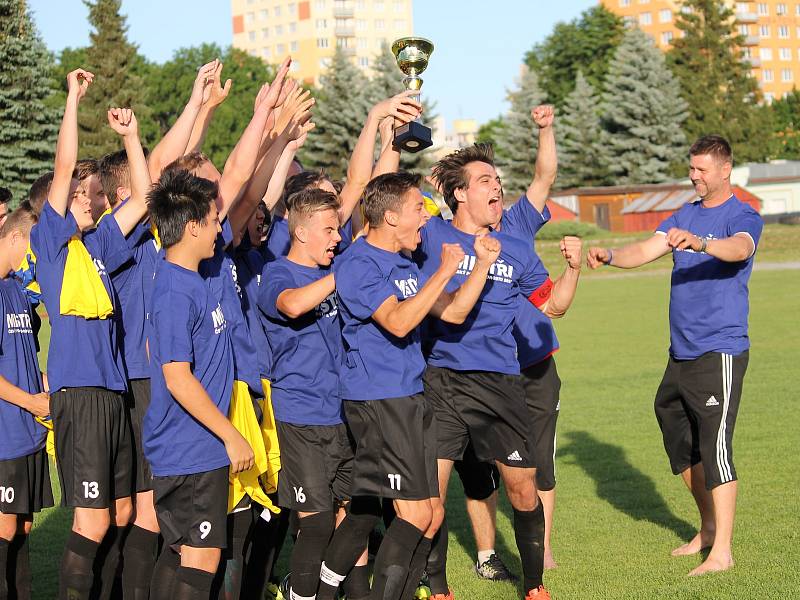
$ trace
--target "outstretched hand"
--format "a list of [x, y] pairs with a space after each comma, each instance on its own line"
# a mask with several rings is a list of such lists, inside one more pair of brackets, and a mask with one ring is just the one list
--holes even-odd
[[553, 105], [540, 105], [532, 109], [531, 115], [534, 121], [539, 128], [545, 128], [553, 125], [555, 117], [555, 111]]
[[94, 74], [81, 68], [78, 68], [68, 73], [67, 78], [68, 96], [74, 97], [78, 100], [82, 99], [85, 95], [88, 89], [89, 85], [93, 82]]
[[232, 79], [227, 79], [222, 85], [222, 75], [223, 65], [217, 58], [217, 64], [208, 86], [204, 89], [203, 98], [203, 104], [211, 107], [215, 107], [223, 103], [228, 96], [232, 85]]
[[389, 117], [393, 117], [395, 126], [398, 126], [414, 120], [421, 115], [423, 109], [422, 104], [418, 101], [417, 96], [419, 92], [415, 90], [408, 90], [382, 101], [373, 106], [370, 112], [371, 116], [380, 122]]
[[278, 135], [284, 132], [293, 120], [300, 120], [305, 123], [310, 117], [310, 109], [315, 103], [315, 99], [311, 96], [311, 92], [302, 88], [302, 87], [296, 84], [281, 104], [276, 109], [277, 114], [274, 130]]
[[198, 73], [194, 81], [189, 102], [199, 107], [203, 104], [207, 102], [210, 97], [212, 88], [214, 84], [214, 80], [217, 69], [220, 64], [218, 58], [198, 68]]
[[138, 124], [132, 109], [128, 108], [112, 108], [108, 110], [107, 115], [109, 124], [115, 132], [124, 137], [138, 135]]
[[279, 67], [275, 78], [269, 86], [263, 86], [257, 97], [254, 112], [260, 110], [272, 110], [288, 93], [288, 88], [284, 91], [284, 83], [291, 64], [291, 57], [286, 57]]

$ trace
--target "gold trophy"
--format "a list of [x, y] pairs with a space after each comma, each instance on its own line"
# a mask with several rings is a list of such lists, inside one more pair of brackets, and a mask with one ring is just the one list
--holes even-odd
[[[427, 68], [430, 56], [434, 49], [433, 43], [425, 38], [413, 37], [406, 37], [396, 40], [392, 45], [391, 50], [396, 59], [399, 68], [406, 76], [403, 80], [406, 89], [419, 91], [423, 82], [419, 75]], [[418, 152], [432, 145], [432, 133], [430, 128], [422, 124], [420, 120], [415, 120], [396, 128], [394, 134], [394, 147], [413, 153]]]

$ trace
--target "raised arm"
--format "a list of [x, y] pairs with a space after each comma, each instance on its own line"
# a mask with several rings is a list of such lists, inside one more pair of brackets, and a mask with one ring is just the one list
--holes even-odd
[[313, 310], [327, 298], [334, 291], [335, 287], [334, 275], [330, 274], [303, 287], [285, 290], [278, 295], [276, 303], [277, 309], [288, 318], [295, 319]]
[[543, 213], [552, 186], [556, 180], [557, 170], [557, 155], [554, 128], [554, 108], [550, 105], [541, 105], [532, 110], [531, 115], [538, 128], [538, 148], [534, 171], [534, 177], [526, 193], [528, 200], [538, 212]]
[[377, 103], [370, 111], [360, 134], [348, 165], [348, 170], [345, 184], [340, 195], [340, 205], [339, 214], [340, 224], [344, 224], [349, 219], [365, 188], [372, 176], [375, 142], [379, 124], [390, 115], [402, 123], [406, 123], [412, 121], [421, 113], [422, 107], [414, 95], [419, 93], [410, 89], [390, 98]]
[[248, 443], [213, 402], [204, 388], [191, 371], [190, 362], [171, 362], [162, 366], [162, 370], [168, 390], [179, 404], [193, 417], [209, 430], [223, 442], [231, 462], [231, 471], [235, 473], [250, 469], [254, 462], [254, 452]]
[[667, 242], [666, 237], [663, 233], [658, 233], [647, 239], [632, 243], [617, 249], [594, 247], [590, 248], [587, 257], [587, 264], [592, 269], [596, 269], [603, 265], [610, 265], [620, 268], [630, 269], [638, 267], [655, 260], [669, 253], [672, 249]]
[[200, 67], [192, 88], [191, 96], [184, 109], [174, 124], [150, 153], [148, 160], [148, 166], [151, 180], [158, 180], [163, 168], [184, 154], [190, 139], [196, 121], [202, 107], [209, 99], [215, 76], [220, 65], [219, 60], [215, 60]]
[[150, 188], [151, 182], [147, 164], [139, 138], [137, 120], [132, 110], [123, 108], [111, 108], [107, 114], [109, 124], [114, 131], [122, 136], [130, 171], [131, 193], [130, 199], [113, 215], [123, 234], [127, 236], [144, 217], [147, 213], [147, 194]]
[[401, 153], [394, 146], [394, 117], [386, 117], [380, 124], [379, 129], [381, 140], [381, 149], [379, 157], [372, 171], [371, 178], [374, 178], [382, 174], [397, 172], [399, 169]]
[[224, 102], [230, 91], [232, 84], [232, 79], [227, 79], [223, 87], [221, 82], [223, 65], [220, 61], [216, 67], [208, 94], [207, 101], [204, 94], [204, 102], [194, 122], [190, 136], [185, 149], [183, 153], [188, 153], [200, 151], [204, 142], [207, 131], [217, 107]]
[[464, 253], [459, 244], [443, 244], [440, 266], [414, 297], [400, 301], [394, 296], [389, 297], [375, 312], [372, 317], [380, 326], [395, 337], [403, 338], [416, 328], [433, 309], [464, 257]]
[[491, 266], [499, 256], [502, 244], [496, 239], [485, 235], [476, 237], [474, 245], [476, 253], [476, 263], [471, 273], [461, 286], [453, 293], [443, 292], [431, 312], [431, 313], [447, 323], [462, 324], [474, 307], [484, 289]]
[[48, 199], [51, 206], [58, 214], [65, 216], [68, 209], [72, 175], [76, 164], [78, 152], [78, 106], [80, 101], [85, 95], [89, 86], [94, 78], [93, 74], [82, 69], [75, 69], [68, 74], [67, 78], [68, 90], [66, 104], [58, 137], [55, 159], [54, 174]]

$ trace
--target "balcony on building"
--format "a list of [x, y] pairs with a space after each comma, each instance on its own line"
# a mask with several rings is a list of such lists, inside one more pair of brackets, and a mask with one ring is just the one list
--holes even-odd
[[756, 57], [743, 57], [743, 61], [747, 63], [748, 63], [751, 68], [760, 68], [762, 64], [762, 62], [760, 58]]
[[339, 47], [342, 52], [344, 56], [351, 57], [356, 55], [356, 49], [355, 47], [351, 47], [339, 46]]
[[336, 37], [355, 37], [355, 27], [351, 25], [337, 25], [334, 29], [334, 33]]
[[746, 12], [736, 12], [735, 15], [736, 21], [739, 23], [756, 23], [758, 20], [758, 16], [756, 13]]
[[351, 18], [355, 16], [355, 10], [354, 6], [352, 2], [340, 2], [338, 1], [334, 3], [333, 14], [335, 18]]
[[759, 45], [760, 39], [760, 37], [756, 35], [746, 35], [748, 36], [743, 36], [744, 38], [744, 42], [743, 42], [745, 46], [755, 46]]

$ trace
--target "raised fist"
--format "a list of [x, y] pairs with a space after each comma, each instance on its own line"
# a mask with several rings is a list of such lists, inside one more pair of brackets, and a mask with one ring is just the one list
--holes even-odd
[[132, 109], [128, 108], [110, 108], [107, 113], [109, 125], [115, 132], [124, 137], [138, 134], [138, 123]]
[[464, 258], [465, 254], [459, 243], [442, 243], [441, 264], [442, 269], [451, 276], [455, 274]]
[[76, 97], [79, 100], [84, 97], [89, 86], [93, 82], [94, 74], [81, 68], [78, 68], [68, 73], [67, 78], [68, 95]]
[[561, 253], [571, 269], [578, 270], [581, 268], [582, 256], [582, 239], [576, 236], [565, 236], [560, 243], [560, 247]]
[[485, 265], [490, 265], [494, 263], [500, 255], [501, 245], [500, 241], [493, 237], [484, 234], [475, 237], [474, 248], [476, 253], [477, 261]]

